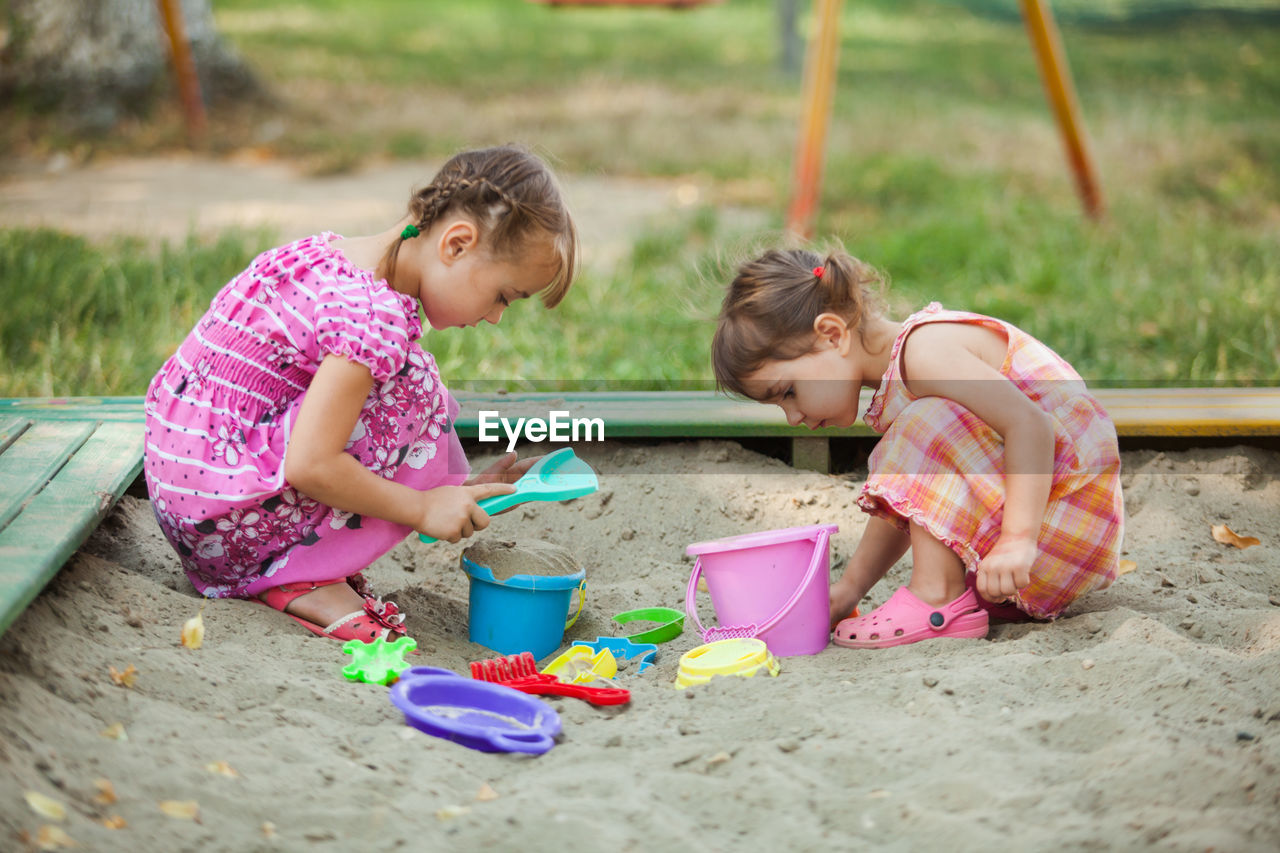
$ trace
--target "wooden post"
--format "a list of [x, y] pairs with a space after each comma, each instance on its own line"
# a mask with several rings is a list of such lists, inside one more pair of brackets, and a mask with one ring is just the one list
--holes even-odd
[[181, 8], [179, 0], [157, 0], [165, 32], [169, 43], [171, 58], [183, 106], [187, 134], [190, 141], [195, 142], [202, 137], [206, 127], [206, 117], [197, 74], [184, 27]]
[[1091, 218], [1098, 219], [1103, 215], [1105, 205], [1079, 118], [1079, 108], [1059, 34], [1045, 0], [1021, 0], [1022, 12], [1046, 91], [1064, 141], [1068, 160], [1086, 213]]
[[794, 468], [815, 471], [821, 473], [830, 473], [830, 439], [823, 437], [797, 437], [792, 439], [792, 458], [791, 463]]
[[796, 150], [792, 196], [786, 219], [786, 231], [802, 240], [811, 238], [818, 203], [826, 139], [836, 81], [841, 0], [816, 0], [815, 28], [809, 43], [805, 65], [803, 113]]

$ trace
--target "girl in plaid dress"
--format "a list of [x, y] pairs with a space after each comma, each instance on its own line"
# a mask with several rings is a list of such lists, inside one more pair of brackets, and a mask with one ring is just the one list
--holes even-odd
[[[781, 407], [792, 425], [850, 427], [857, 419], [860, 388], [876, 388], [864, 420], [883, 436], [868, 461], [869, 474], [858, 501], [871, 517], [858, 547], [830, 592], [835, 643], [853, 648], [880, 648], [934, 638], [985, 637], [990, 619], [1053, 619], [1082, 594], [1108, 586], [1115, 579], [1124, 523], [1117, 438], [1112, 422], [1072, 367], [1044, 344], [1002, 320], [930, 305], [901, 322], [885, 317], [876, 297], [881, 282], [873, 270], [840, 250], [823, 257], [808, 250], [772, 251], [741, 266], [724, 300], [711, 350], [717, 382], [727, 391]], [[910, 581], [869, 614], [844, 618], [909, 548], [913, 555]]]
[[316, 634], [340, 640], [385, 638], [405, 632], [396, 606], [372, 596], [360, 571], [415, 530], [453, 543], [490, 523], [478, 500], [514, 490], [511, 485], [535, 460], [516, 462], [514, 452], [473, 479], [452, 424], [459, 409], [423, 346], [419, 307], [433, 329], [498, 322], [509, 304], [538, 292], [548, 308], [560, 302], [572, 282], [576, 263], [576, 232], [553, 177], [543, 162], [523, 149], [507, 146], [459, 153], [445, 164], [429, 185], [411, 195], [406, 216], [382, 233], [348, 239], [327, 231], [263, 253], [216, 294], [207, 312], [151, 382], [146, 398], [145, 477], [157, 519], [196, 589], [208, 597], [253, 598], [284, 612]]

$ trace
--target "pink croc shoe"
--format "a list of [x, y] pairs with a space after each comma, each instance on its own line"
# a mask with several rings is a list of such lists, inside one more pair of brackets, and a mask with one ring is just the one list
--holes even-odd
[[969, 590], [948, 604], [935, 607], [924, 602], [905, 587], [900, 587], [885, 603], [865, 616], [843, 620], [835, 627], [833, 641], [837, 645], [852, 648], [883, 648], [913, 643], [934, 638], [981, 638], [987, 635], [989, 628], [988, 614], [979, 606], [974, 590]]

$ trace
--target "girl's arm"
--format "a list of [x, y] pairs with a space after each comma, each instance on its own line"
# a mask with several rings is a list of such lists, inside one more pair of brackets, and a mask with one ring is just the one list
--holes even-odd
[[344, 450], [374, 383], [368, 368], [339, 356], [325, 356], [303, 400], [284, 458], [285, 479], [299, 491], [317, 501], [341, 510], [389, 520], [442, 540], [454, 542], [488, 526], [490, 517], [475, 502], [486, 497], [513, 492], [514, 486], [500, 482], [442, 487], [421, 491], [387, 480], [370, 471]]
[[1036, 543], [1049, 499], [1054, 461], [1054, 432], [1050, 417], [998, 371], [1008, 347], [1005, 338], [993, 329], [965, 324], [939, 323], [923, 325], [909, 336], [902, 355], [903, 372], [910, 391], [917, 396], [947, 397], [968, 409], [1004, 439], [1005, 504], [999, 540], [977, 568], [977, 590], [986, 600], [999, 603], [1030, 583], [1029, 571], [1037, 553]]

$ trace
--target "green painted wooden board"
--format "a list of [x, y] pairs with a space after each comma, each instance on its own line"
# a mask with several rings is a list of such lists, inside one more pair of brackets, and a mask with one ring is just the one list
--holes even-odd
[[[513, 425], [518, 417], [531, 417], [549, 421], [552, 412], [562, 412], [561, 419], [568, 422], [599, 419], [604, 425], [605, 438], [662, 438], [811, 436], [810, 430], [789, 425], [778, 408], [729, 398], [712, 392], [604, 392], [495, 394], [461, 391], [454, 394], [463, 408], [456, 426], [461, 436], [479, 439], [481, 411], [498, 412], [489, 418], [488, 438], [498, 437], [504, 447], [507, 440], [501, 426], [496, 424], [496, 417], [507, 418]], [[874, 431], [860, 423], [848, 428], [825, 430], [824, 436], [874, 436]], [[579, 436], [586, 432], [586, 424], [580, 424]]]
[[[601, 418], [605, 423], [607, 437], [625, 438], [634, 437], [787, 437], [794, 438], [873, 437], [877, 434], [861, 422], [847, 428], [830, 428], [817, 432], [789, 425], [779, 409], [708, 392], [604, 392], [495, 394], [460, 391], [455, 394], [463, 409], [456, 428], [463, 437], [477, 438], [480, 410], [496, 411], [511, 421], [520, 416], [548, 419], [550, 410], [565, 411], [569, 418]], [[1280, 436], [1280, 387], [1226, 388], [1193, 387], [1189, 388], [1102, 388], [1092, 391], [1110, 415], [1120, 436], [1212, 437], [1217, 436]], [[865, 411], [872, 393], [864, 389], [859, 409]]]
[[[7, 629], [94, 529], [141, 470], [143, 433], [136, 423], [73, 422], [60, 424], [66, 444], [50, 453], [65, 460], [45, 482], [25, 499], [24, 503], [7, 524], [0, 525], [0, 633]], [[20, 436], [0, 457], [0, 472], [9, 472], [21, 481], [22, 467], [8, 462], [12, 454], [15, 461], [23, 444]], [[49, 447], [51, 423], [38, 421], [26, 431], [36, 431], [42, 446]], [[46, 471], [50, 464], [46, 461], [33, 470]], [[75, 445], [75, 451], [64, 452], [69, 445]]]
[[0, 453], [4, 452], [17, 438], [31, 426], [33, 422], [29, 418], [0, 415]]
[[[478, 437], [480, 410], [495, 410], [505, 417], [531, 416], [546, 419], [551, 410], [567, 411], [570, 418], [601, 418], [606, 426], [606, 437], [811, 437], [874, 436], [863, 423], [846, 429], [827, 429], [818, 434], [787, 424], [778, 408], [728, 398], [711, 391], [665, 392], [520, 392], [504, 394], [458, 390], [455, 394], [463, 410], [456, 429], [466, 438]], [[1120, 436], [1280, 436], [1280, 387], [1226, 388], [1190, 387], [1186, 388], [1099, 388], [1093, 392], [1111, 415]], [[17, 418], [142, 422], [142, 397], [108, 397], [100, 398], [0, 398], [0, 437], [7, 421]], [[864, 410], [870, 394], [864, 390], [862, 404]]]
[[141, 423], [144, 417], [142, 396], [122, 397], [10, 398], [0, 398], [0, 424], [7, 418], [21, 418], [45, 420], [131, 421]]
[[4, 529], [22, 510], [25, 503], [42, 489], [79, 449], [94, 431], [95, 424], [88, 422], [34, 422], [12, 441], [10, 445], [0, 457], [0, 530]]

